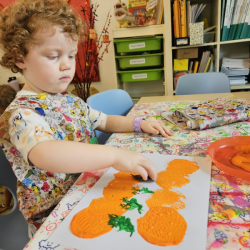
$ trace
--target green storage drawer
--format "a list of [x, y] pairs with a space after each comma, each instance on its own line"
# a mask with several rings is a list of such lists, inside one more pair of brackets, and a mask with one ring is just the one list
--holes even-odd
[[119, 66], [122, 68], [134, 68], [139, 67], [156, 66], [160, 66], [162, 61], [162, 57], [163, 53], [159, 53], [157, 54], [150, 54], [140, 55], [122, 56], [116, 56], [116, 60], [117, 58], [119, 62]]
[[159, 69], [152, 69], [144, 70], [146, 69], [141, 70], [125, 71], [118, 71], [121, 77], [121, 81], [124, 82], [130, 82], [147, 81], [160, 80], [162, 77], [163, 68]]
[[117, 40], [119, 39], [114, 40], [115, 45], [116, 43], [116, 48], [118, 53], [130, 52], [134, 52], [149, 51], [160, 50], [161, 48], [162, 41], [163, 37], [161, 36], [154, 36], [156, 37], [151, 37], [132, 39], [125, 39]]

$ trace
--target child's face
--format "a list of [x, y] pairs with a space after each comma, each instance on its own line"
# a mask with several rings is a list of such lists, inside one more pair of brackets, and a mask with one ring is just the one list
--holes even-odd
[[44, 92], [53, 93], [57, 93], [65, 91], [65, 90], [74, 77], [75, 71], [75, 56], [77, 53], [78, 42], [70, 38], [69, 34], [65, 33], [62, 33], [60, 27], [56, 27], [53, 29], [49, 29], [43, 32], [39, 32], [35, 35], [39, 42], [39, 44], [31, 46], [29, 50], [27, 55], [22, 63], [16, 63], [17, 66], [23, 70], [23, 74], [25, 79], [25, 85], [23, 89], [33, 91], [39, 93]]

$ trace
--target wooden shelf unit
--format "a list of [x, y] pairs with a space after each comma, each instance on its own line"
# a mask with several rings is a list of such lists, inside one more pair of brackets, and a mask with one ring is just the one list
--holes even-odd
[[[208, 18], [209, 26], [216, 26], [215, 31], [215, 41], [213, 42], [196, 45], [182, 46], [172, 46], [172, 26], [171, 5], [173, 4], [173, 0], [164, 0], [164, 16], [165, 24], [140, 27], [127, 28], [117, 29], [113, 30], [113, 39], [120, 38], [139, 37], [159, 35], [163, 35], [164, 66], [164, 76], [165, 96], [171, 96], [175, 93], [173, 85], [173, 55], [177, 49], [197, 47], [211, 46], [215, 46], [217, 49], [217, 56], [215, 64], [216, 66], [215, 71], [219, 73], [219, 68], [221, 64], [222, 57], [243, 58], [249, 58], [249, 51], [250, 39], [244, 39], [225, 41], [224, 42], [220, 41], [220, 37], [221, 3], [222, 0], [191, 0], [191, 4], [201, 3], [205, 3], [207, 5], [203, 12], [203, 16]], [[242, 89], [250, 89], [250, 84], [245, 85], [235, 86], [230, 87], [233, 90]], [[118, 88], [121, 87], [117, 73], [115, 72], [117, 83]], [[240, 46], [236, 46], [239, 42]]]

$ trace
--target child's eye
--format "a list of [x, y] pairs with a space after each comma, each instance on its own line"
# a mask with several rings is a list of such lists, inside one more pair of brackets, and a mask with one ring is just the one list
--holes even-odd
[[50, 56], [48, 57], [50, 60], [54, 60], [58, 58], [58, 56]]
[[71, 56], [68, 57], [71, 59], [73, 59], [77, 56], [75, 55]]

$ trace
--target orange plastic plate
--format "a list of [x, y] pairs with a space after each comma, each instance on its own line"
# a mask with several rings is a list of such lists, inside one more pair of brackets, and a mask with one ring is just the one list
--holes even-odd
[[246, 171], [241, 168], [236, 166], [231, 163], [231, 159], [238, 153], [241, 151], [239, 151], [234, 149], [235, 146], [244, 145], [250, 145], [250, 136], [236, 136], [234, 137], [228, 137], [217, 141], [212, 143], [208, 148], [208, 152], [212, 159], [212, 160], [217, 167], [223, 171], [233, 176], [235, 176], [250, 181], [250, 172]]

